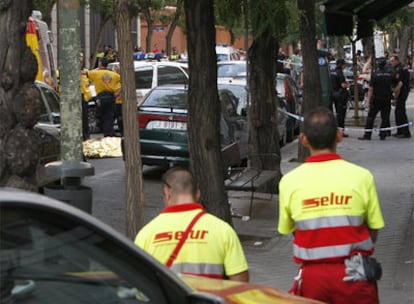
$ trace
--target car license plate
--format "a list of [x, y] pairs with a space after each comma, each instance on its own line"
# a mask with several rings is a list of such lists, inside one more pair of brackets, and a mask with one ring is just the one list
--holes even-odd
[[152, 121], [147, 124], [146, 129], [160, 129], [179, 130], [186, 130], [187, 125], [186, 122], [172, 121]]

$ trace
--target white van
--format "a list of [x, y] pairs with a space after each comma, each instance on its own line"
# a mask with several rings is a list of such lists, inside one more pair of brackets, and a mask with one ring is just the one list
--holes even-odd
[[216, 47], [217, 61], [226, 61], [241, 60], [240, 55], [235, 48], [227, 46], [217, 45]]

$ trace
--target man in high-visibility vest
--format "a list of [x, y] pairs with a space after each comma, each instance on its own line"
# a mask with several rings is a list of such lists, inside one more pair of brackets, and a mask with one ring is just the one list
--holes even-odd
[[283, 234], [294, 234], [293, 247], [295, 263], [302, 264], [291, 292], [295, 294], [329, 303], [379, 303], [376, 280], [381, 277], [381, 267], [372, 256], [379, 229], [383, 228], [384, 222], [372, 174], [366, 169], [344, 160], [336, 152], [336, 144], [342, 140], [343, 131], [339, 130], [335, 116], [330, 110], [324, 107], [318, 107], [307, 114], [304, 120], [303, 131], [300, 135], [300, 142], [310, 149], [311, 154], [304, 163], [283, 177], [279, 185], [279, 214], [278, 231]]
[[162, 263], [166, 265], [176, 272], [218, 279], [227, 279], [247, 282], [249, 278], [248, 267], [242, 246], [234, 229], [227, 223], [211, 214], [206, 213], [202, 205], [197, 203], [200, 193], [197, 189], [192, 174], [185, 168], [175, 167], [168, 170], [163, 177], [163, 192], [165, 207], [161, 213], [139, 231], [135, 239], [136, 244]]

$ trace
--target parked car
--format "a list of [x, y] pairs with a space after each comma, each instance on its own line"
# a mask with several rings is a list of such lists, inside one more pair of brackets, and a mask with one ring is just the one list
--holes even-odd
[[[188, 64], [179, 62], [161, 61], [134, 61], [135, 83], [137, 98], [137, 105], [139, 105], [152, 88], [162, 85], [173, 84], [188, 84], [189, 75]], [[118, 65], [119, 67], [119, 62], [118, 62], [108, 64], [108, 69], [113, 69], [113, 66]]]
[[[148, 165], [159, 165], [164, 166], [174, 164], [188, 164], [189, 160], [189, 154], [187, 136], [187, 87], [180, 85], [168, 85], [157, 87], [151, 90], [143, 102], [138, 108], [138, 116], [140, 132], [140, 139], [142, 163]], [[221, 118], [221, 142], [223, 147], [235, 141], [239, 144], [241, 159], [247, 159], [247, 149], [248, 133], [246, 116], [237, 114], [237, 98], [232, 94], [230, 90], [222, 89], [218, 91], [223, 110], [226, 109]]]
[[40, 118], [38, 122], [34, 127], [40, 134], [41, 144], [42, 149], [41, 152], [41, 156], [37, 165], [36, 174], [36, 185], [40, 188], [47, 184], [55, 181], [59, 179], [58, 177], [52, 176], [46, 174], [44, 165], [50, 162], [56, 161], [60, 159], [60, 100], [56, 91], [44, 82], [35, 81], [35, 85], [40, 91], [42, 101], [41, 108]]
[[[163, 61], [134, 61], [135, 80], [135, 84], [137, 99], [137, 106], [141, 103], [150, 90], [156, 86], [168, 84], [188, 84], [189, 75], [187, 63]], [[100, 131], [100, 120], [99, 107], [94, 97], [89, 103], [89, 128], [91, 133], [96, 133]], [[108, 65], [108, 69], [112, 70], [115, 66], [119, 66], [119, 62], [115, 62]], [[92, 95], [96, 98], [96, 92], [92, 83], [91, 87]]]
[[181, 275], [175, 273], [135, 245], [132, 241], [97, 219], [86, 213], [67, 204], [45, 196], [20, 190], [2, 188], [0, 194], [0, 303], [97, 303], [101, 304], [112, 303], [167, 303], [188, 304], [203, 303], [207, 304], [236, 303], [307, 303], [311, 304], [320, 302], [291, 295], [285, 292], [270, 287], [233, 281], [228, 281]]
[[[276, 89], [279, 100], [279, 108], [289, 113], [296, 115], [301, 115], [302, 97], [301, 92], [290, 75], [281, 73], [277, 73], [276, 80]], [[227, 83], [242, 84], [246, 85], [247, 67], [246, 61], [224, 61], [217, 63], [218, 78], [217, 78], [219, 83]], [[281, 140], [280, 145], [282, 146], [287, 142], [293, 141], [295, 134], [298, 134], [301, 122], [292, 117], [285, 117], [287, 115], [279, 114], [280, 119], [278, 123], [280, 139]], [[280, 126], [282, 122], [287, 122], [285, 127]]]
[[218, 61], [229, 61], [240, 60], [240, 56], [241, 57], [238, 51], [233, 47], [225, 45], [216, 45], [215, 50], [216, 50], [217, 60]]
[[[282, 73], [277, 73], [276, 80], [276, 89], [278, 97], [281, 99], [288, 113], [296, 115], [302, 115], [302, 95], [294, 80], [290, 75]], [[286, 123], [286, 141], [289, 142], [293, 141], [294, 137], [299, 133], [300, 125], [300, 121], [292, 116], [288, 116]]]
[[[233, 79], [232, 81], [228, 81], [218, 80], [218, 89], [226, 89], [231, 91], [237, 99], [237, 113], [240, 115], [246, 115], [247, 111], [248, 103], [248, 90], [245, 79]], [[278, 122], [279, 142], [280, 146], [284, 146], [286, 144], [287, 134], [286, 123], [287, 125], [287, 116], [279, 112], [277, 114]], [[284, 101], [279, 98], [277, 106], [279, 110], [287, 111], [286, 105]]]

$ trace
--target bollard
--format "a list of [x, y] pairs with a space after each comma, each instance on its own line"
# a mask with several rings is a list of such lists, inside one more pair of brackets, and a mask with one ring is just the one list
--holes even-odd
[[82, 177], [94, 175], [94, 168], [90, 163], [78, 161], [55, 161], [45, 165], [46, 174], [61, 177], [61, 184], [57, 185], [48, 185], [44, 187], [44, 193], [45, 195], [64, 202], [70, 205], [78, 208], [90, 214], [92, 213], [92, 189], [89, 187], [81, 185]]

